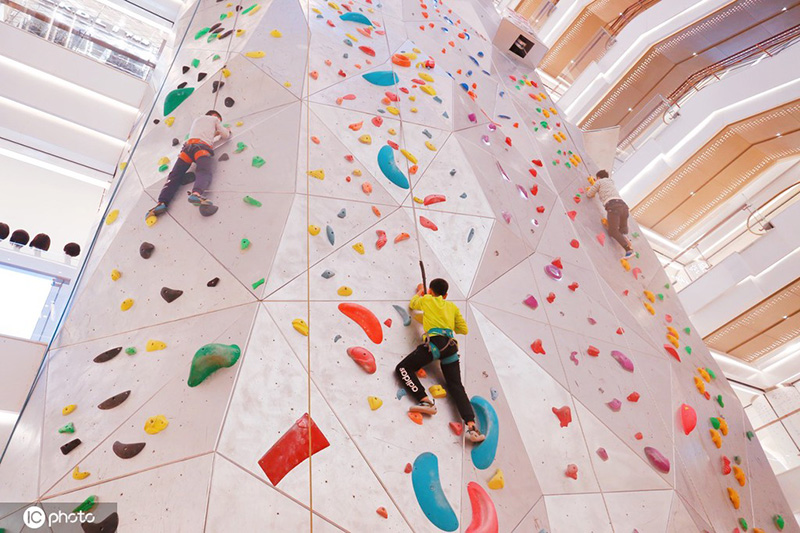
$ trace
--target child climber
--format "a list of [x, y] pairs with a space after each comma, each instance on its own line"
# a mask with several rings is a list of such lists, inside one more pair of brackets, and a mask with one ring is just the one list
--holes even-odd
[[184, 145], [160, 193], [157, 205], [147, 212], [146, 218], [153, 216], [159, 216], [167, 211], [167, 206], [174, 197], [181, 185], [183, 179], [192, 163], [196, 165], [194, 185], [188, 199], [189, 203], [198, 207], [206, 206], [201, 212], [205, 214], [213, 214], [218, 209], [204, 196], [212, 181], [212, 158], [214, 154], [213, 147], [214, 143], [219, 140], [227, 140], [231, 134], [230, 129], [222, 126], [220, 113], [214, 110], [210, 110], [203, 116], [196, 118], [192, 123], [189, 134], [189, 138]]
[[607, 222], [609, 235], [619, 243], [625, 250], [624, 258], [628, 258], [635, 254], [630, 242], [625, 236], [628, 232], [628, 223], [629, 209], [626, 203], [622, 200], [618, 191], [613, 181], [606, 170], [599, 170], [596, 175], [597, 179], [595, 183], [586, 190], [587, 197], [591, 198], [598, 194], [607, 212]]
[[446, 280], [438, 278], [431, 281], [428, 294], [424, 294], [422, 283], [417, 288], [417, 293], [409, 302], [410, 309], [423, 311], [424, 342], [396, 366], [396, 373], [410, 394], [418, 403], [410, 408], [410, 412], [432, 415], [438, 413], [434, 401], [426, 393], [417, 376], [416, 372], [436, 359], [440, 361], [441, 370], [446, 382], [448, 392], [455, 400], [459, 413], [467, 425], [466, 438], [475, 444], [486, 439], [475, 424], [475, 415], [461, 380], [458, 347], [454, 334], [467, 334], [468, 327], [457, 306], [451, 302], [446, 301], [449, 286]]

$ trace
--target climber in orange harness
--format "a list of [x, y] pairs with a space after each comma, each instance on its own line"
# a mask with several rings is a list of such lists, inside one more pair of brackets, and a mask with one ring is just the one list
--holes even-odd
[[478, 443], [486, 439], [484, 435], [480, 432], [475, 423], [475, 414], [461, 380], [458, 347], [454, 334], [467, 334], [468, 326], [456, 305], [446, 301], [449, 285], [446, 280], [438, 278], [431, 281], [428, 294], [424, 294], [424, 285], [420, 284], [415, 295], [409, 303], [409, 309], [423, 311], [424, 342], [397, 365], [396, 372], [408, 392], [418, 403], [408, 411], [431, 415], [437, 414], [437, 409], [433, 399], [428, 396], [417, 375], [417, 371], [435, 360], [439, 360], [442, 372], [446, 382], [448, 392], [454, 399], [460, 414], [467, 426], [466, 436], [471, 442]]
[[194, 183], [188, 199], [189, 203], [201, 208], [201, 213], [206, 217], [216, 212], [218, 208], [204, 196], [210, 186], [212, 178], [212, 158], [214, 154], [213, 145], [218, 140], [227, 140], [231, 134], [230, 129], [222, 126], [222, 118], [219, 112], [211, 109], [203, 116], [197, 118], [193, 121], [189, 134], [189, 138], [184, 145], [160, 193], [157, 205], [148, 211], [145, 218], [153, 216], [157, 217], [166, 212], [169, 203], [174, 197], [184, 180], [192, 163], [196, 166]]
[[609, 235], [619, 243], [624, 248], [625, 252], [623, 258], [627, 259], [634, 255], [634, 251], [630, 242], [625, 236], [628, 232], [628, 225], [629, 209], [626, 203], [622, 199], [613, 181], [606, 170], [599, 170], [596, 175], [597, 179], [595, 183], [586, 190], [587, 197], [591, 198], [598, 194], [607, 212], [607, 222]]

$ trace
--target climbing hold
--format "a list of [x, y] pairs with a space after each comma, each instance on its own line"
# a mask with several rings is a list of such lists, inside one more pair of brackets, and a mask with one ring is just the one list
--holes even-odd
[[232, 367], [238, 360], [241, 354], [239, 346], [235, 344], [228, 345], [224, 344], [206, 344], [196, 351], [192, 361], [189, 377], [187, 382], [190, 387], [195, 387], [199, 385], [214, 373], [222, 368]]
[[148, 340], [146, 347], [146, 351], [149, 352], [157, 351], [165, 349], [168, 346], [164, 342], [156, 340]]
[[460, 436], [463, 432], [463, 424], [459, 422], [451, 422], [450, 421], [449, 426], [451, 430], [455, 435]]
[[427, 195], [423, 200], [423, 204], [426, 206], [446, 201], [446, 196], [438, 194], [434, 194], [432, 195]]
[[738, 492], [728, 486], [727, 490], [729, 498], [734, 508], [738, 510], [740, 506], [740, 498]]
[[399, 234], [393, 239], [395, 244], [402, 241], [407, 240], [411, 237], [408, 233], [403, 232]]
[[248, 238], [242, 238], [240, 242], [240, 248], [241, 250], [245, 250], [249, 248], [251, 244], [251, 240], [250, 242]]
[[433, 231], [438, 231], [438, 226], [430, 220], [424, 216], [420, 216], [419, 219], [422, 226]]
[[680, 408], [680, 413], [684, 432], [687, 436], [695, 429], [697, 421], [697, 416], [695, 410], [690, 406], [686, 404], [682, 404]]
[[634, 372], [634, 366], [632, 362], [626, 355], [621, 352], [617, 350], [612, 350], [610, 355], [616, 360], [623, 369], [630, 372]]
[[118, 355], [122, 351], [122, 346], [110, 349], [100, 354], [93, 359], [93, 362], [98, 363], [104, 363], [109, 361]]
[[376, 242], [376, 249], [380, 250], [380, 249], [384, 247], [387, 242], [387, 238], [385, 232], [381, 230], [376, 230], [376, 234], [378, 235], [378, 238]]
[[111, 278], [113, 281], [117, 281], [118, 280], [122, 277], [122, 273], [116, 269], [112, 269], [111, 274]]
[[546, 353], [542, 345], [542, 341], [541, 339], [537, 339], [531, 344], [531, 348], [534, 353], [545, 355]]
[[534, 296], [533, 296], [529, 294], [523, 301], [524, 304], [533, 309], [537, 309], [538, 307], [538, 303]]
[[372, 139], [370, 135], [369, 134], [365, 134], [358, 137], [358, 141], [366, 145], [371, 145], [372, 141]]
[[785, 526], [785, 521], [784, 519], [781, 515], [777, 514], [773, 516], [773, 521], [776, 527], [779, 531], [783, 530]]
[[314, 236], [318, 235], [321, 230], [322, 229], [318, 226], [314, 225], [309, 225], [308, 228], [308, 232], [313, 236]]
[[71, 414], [77, 407], [78, 406], [74, 404], [70, 404], [62, 408], [62, 416], [65, 416]]
[[178, 298], [183, 294], [182, 290], [171, 289], [167, 287], [162, 287], [160, 294], [163, 299], [168, 303], [172, 302]]
[[475, 234], [475, 229], [473, 228], [471, 228], [468, 235], [467, 239], [467, 243], [471, 242]]
[[89, 472], [82, 472], [80, 471], [78, 466], [75, 466], [75, 467], [72, 472], [72, 478], [76, 480], [81, 480], [85, 479], [91, 475]]
[[408, 179], [398, 167], [394, 157], [393, 150], [389, 145], [384, 145], [379, 151], [377, 158], [380, 170], [386, 178], [397, 186], [403, 189], [409, 189], [410, 185]]
[[553, 407], [552, 411], [558, 419], [560, 423], [560, 427], [568, 427], [569, 423], [572, 422], [571, 410], [569, 406], [564, 406], [560, 408]]
[[141, 257], [145, 259], [149, 259], [151, 257], [155, 247], [154, 245], [148, 242], [144, 242], [140, 245], [139, 252]]
[[432, 524], [440, 529], [448, 532], [457, 530], [459, 526], [457, 517], [445, 494], [440, 481], [438, 460], [437, 456], [429, 452], [425, 452], [418, 456], [413, 463], [412, 478], [412, 483], [415, 495], [422, 511]]
[[379, 345], [383, 339], [383, 334], [381, 324], [375, 315], [367, 308], [358, 304], [350, 303], [342, 303], [338, 305], [339, 311], [359, 325], [364, 331], [372, 342]]
[[397, 74], [390, 70], [388, 71], [376, 71], [368, 72], [362, 75], [363, 78], [370, 83], [377, 86], [389, 86], [394, 85], [399, 82], [399, 78]]
[[347, 211], [346, 213], [346, 208], [342, 208], [337, 214], [337, 217], [342, 219], [346, 217]]
[[618, 412], [621, 408], [621, 401], [615, 398], [605, 404], [614, 412]]
[[709, 433], [712, 441], [718, 449], [721, 448], [722, 444], [722, 440], [721, 436], [717, 430], [713, 429], [709, 429]]
[[407, 414], [410, 420], [419, 425], [423, 425], [423, 418], [421, 413], [415, 412], [408, 412]]
[[329, 225], [327, 226], [326, 227], [326, 233], [328, 240], [331, 245], [334, 245], [335, 240], [335, 236], [333, 228]]
[[594, 357], [598, 357], [600, 353], [599, 349], [591, 345], [587, 348], [587, 354], [590, 356]]
[[704, 395], [706, 391], [705, 390], [705, 385], [703, 381], [699, 378], [695, 376], [696, 377], [693, 377], [695, 385], [699, 393]]
[[402, 307], [398, 305], [393, 305], [393, 307], [398, 313], [403, 321], [404, 326], [407, 327], [411, 325], [411, 319], [407, 311]]
[[347, 349], [347, 353], [363, 370], [369, 374], [374, 374], [376, 371], [376, 362], [372, 353], [364, 347], [351, 347]]
[[63, 455], [67, 455], [80, 445], [82, 441], [79, 439], [75, 439], [68, 442], [60, 447], [60, 449]]
[[[252, 58], [262, 58], [266, 55], [264, 51], [250, 51], [243, 54], [247, 57]], [[278, 30], [274, 30], [272, 31], [276, 31]]]
[[669, 473], [670, 469], [670, 463], [668, 459], [656, 449], [652, 447], [645, 447], [644, 452], [650, 462], [652, 466], [664, 474]]
[[734, 465], [732, 468], [734, 477], [736, 479], [740, 486], [744, 487], [746, 484], [746, 477], [744, 471], [738, 466]]
[[243, 201], [248, 204], [257, 207], [261, 207], [263, 203], [259, 201], [248, 195], [247, 194], [244, 198], [243, 196]]
[[109, 410], [117, 407], [126, 401], [130, 395], [131, 391], [129, 390], [115, 395], [107, 399], [100, 403], [97, 407], [102, 410]]
[[149, 434], [153, 435], [165, 430], [169, 423], [164, 415], [156, 415], [155, 417], [151, 417], [146, 420], [144, 427], [144, 431]]
[[639, 393], [635, 391], [628, 395], [626, 399], [631, 402], [634, 403], [638, 402], [640, 398], [640, 394]]
[[601, 447], [596, 450], [596, 454], [604, 461], [607, 461], [609, 457], [607, 451], [603, 448]]
[[407, 56], [403, 54], [398, 53], [393, 55], [391, 59], [393, 64], [403, 67], [411, 67], [411, 60]]
[[105, 224], [108, 225], [112, 224], [117, 219], [119, 214], [119, 210], [118, 209], [114, 209], [107, 215], [105, 220]]
[[352, 295], [353, 291], [350, 287], [346, 286], [342, 286], [337, 290], [337, 294], [341, 296], [348, 296]]
[[340, 20], [346, 21], [350, 21], [370, 26], [374, 26], [373, 25], [370, 20], [364, 15], [360, 13], [352, 12], [346, 12], [339, 16]]
[[547, 264], [544, 268], [546, 274], [552, 279], [557, 281], [561, 279], [562, 275], [561, 269], [553, 264]]
[[297, 318], [292, 321], [292, 325], [294, 329], [303, 335], [308, 337], [309, 331], [309, 327], [307, 323], [303, 319]]
[[330, 270], [326, 270], [322, 272], [321, 276], [326, 279], [329, 279], [335, 275], [336, 274], [332, 271]]
[[315, 178], [319, 180], [324, 180], [325, 178], [325, 173], [323, 169], [314, 169], [316, 170], [311, 170], [307, 172], [308, 175]]
[[724, 403], [722, 395], [721, 394], [716, 397], [716, 400], [719, 405], [724, 408]]
[[142, 442], [138, 443], [131, 443], [127, 444], [117, 441], [113, 444], [112, 448], [115, 454], [122, 459], [130, 459], [138, 455], [145, 447], [146, 443]]
[[207, 286], [210, 287], [214, 287], [219, 283], [219, 279], [220, 278], [216, 277], [214, 278], [208, 282], [207, 281]]
[[680, 363], [681, 359], [678, 353], [673, 346], [672, 346], [668, 344], [664, 344], [663, 346], [666, 351]]
[[165, 98], [163, 107], [164, 115], [165, 116], [169, 115], [194, 92], [194, 88], [188, 87], [170, 91]]
[[365, 249], [363, 243], [359, 242], [355, 243], [352, 247], [356, 252], [362, 255], [366, 254], [365, 253]]
[[374, 396], [368, 396], [368, 401], [370, 408], [374, 411], [378, 409], [383, 405], [383, 401], [379, 398]]
[[258, 168], [262, 167], [265, 163], [265, 161], [262, 157], [258, 156], [254, 156], [251, 163], [253, 167]]
[[577, 480], [578, 476], [578, 469], [577, 465], [573, 464], [569, 464], [565, 472], [565, 476], [574, 479], [572, 480]]
[[470, 402], [475, 412], [478, 426], [486, 437], [484, 441], [473, 447], [471, 453], [471, 458], [474, 466], [482, 471], [489, 468], [494, 461], [496, 455], [499, 437], [499, 419], [497, 413], [490, 403], [485, 398], [476, 395], [471, 398]]
[[442, 386], [437, 384], [430, 387], [429, 391], [432, 396], [437, 399], [443, 398], [447, 396], [446, 390]]
[[497, 512], [493, 503], [488, 493], [476, 482], [469, 482], [467, 488], [472, 510], [472, 520], [469, 526], [466, 530], [466, 533], [496, 533], [499, 529]]

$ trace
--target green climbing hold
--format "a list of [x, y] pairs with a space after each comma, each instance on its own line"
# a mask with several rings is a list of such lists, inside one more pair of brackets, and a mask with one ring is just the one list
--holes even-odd
[[71, 422], [58, 429], [58, 433], [63, 434], [71, 434], [75, 432], [75, 428], [73, 423]]
[[567, 168], [571, 168], [571, 164], [569, 162], [565, 162], [565, 165]]
[[538, 107], [536, 109], [537, 112], [541, 113], [542, 111], [542, 109]]
[[543, 128], [547, 128], [549, 127], [547, 122], [545, 121], [541, 121], [540, 124]]
[[169, 165], [167, 164], [163, 164], [158, 167], [159, 172], [163, 172], [169, 169]]
[[247, 145], [243, 142], [239, 141], [241, 142], [237, 142], [237, 146], [235, 150], [234, 149], [234, 153], [240, 153], [246, 149], [247, 147]]
[[785, 521], [784, 519], [781, 515], [777, 514], [772, 517], [776, 527], [779, 531], [783, 530], [785, 526]]
[[560, 155], [562, 155], [562, 150], [559, 149], [558, 151], [557, 149], [557, 153]]
[[258, 4], [256, 3], [245, 9], [240, 13], [240, 15], [244, 15], [248, 13], [258, 6]]
[[207, 43], [209, 43], [219, 38], [219, 33], [212, 33], [208, 35], [207, 39]]
[[671, 285], [669, 282], [664, 285], [665, 290], [666, 289], [670, 289]]
[[255, 290], [256, 289], [260, 286], [265, 283], [265, 278], [262, 278], [252, 284], [252, 288]]
[[255, 199], [248, 195], [243, 198], [244, 202], [250, 205], [252, 205], [256, 207], [261, 207], [263, 204], [259, 201]]
[[261, 167], [265, 164], [265, 160], [262, 157], [258, 156], [254, 156], [252, 160], [252, 166], [256, 168], [260, 168]]
[[664, 295], [660, 293], [658, 293], [657, 296], [659, 300], [663, 301], [664, 297]]
[[98, 497], [95, 495], [91, 495], [87, 498], [72, 511], [72, 513], [78, 513], [82, 512], [84, 513], [88, 512], [95, 507], [98, 502]]
[[128, 355], [134, 355], [137, 353], [137, 349], [134, 347], [129, 347], [125, 349], [125, 353]]
[[751, 439], [755, 436], [753, 432], [754, 431], [747, 431], [746, 434], [746, 438], [747, 436], [748, 440], [753, 440]]
[[687, 334], [691, 334], [691, 330], [690, 327], [686, 327], [685, 329], [684, 327], [684, 332]]
[[198, 349], [192, 361], [188, 384], [191, 388], [199, 385], [213, 373], [222, 368], [227, 368], [233, 366], [238, 360], [241, 354], [239, 346], [235, 344], [230, 345], [220, 344], [208, 344]]
[[716, 376], [712, 369], [707, 368], [705, 369], [709, 375], [712, 379], [716, 379]]
[[192, 67], [196, 68], [199, 67], [200, 63], [200, 60], [196, 58], [194, 59], [193, 59], [191, 63]]
[[186, 88], [177, 89], [169, 92], [165, 98], [164, 105], [164, 115], [166, 116], [170, 114], [193, 93], [195, 89], [192, 87], [184, 87]]
[[719, 419], [715, 417], [711, 417], [710, 420], [710, 422], [714, 429], [718, 430], [719, 429], [721, 424]]
[[692, 352], [692, 348], [689, 346], [685, 346], [685, 352], [686, 350], [687, 354], [691, 354]]
[[738, 522], [740, 526], [745, 532], [748, 531], [748, 525], [747, 521], [743, 518], [739, 518]]
[[725, 407], [722, 395], [718, 395], [716, 398], [717, 403], [722, 407], [724, 408]]
[[196, 41], [205, 35], [210, 31], [210, 27], [205, 27], [196, 33], [194, 37]]
[[220, 19], [221, 21], [225, 19], [226, 17], [227, 19], [227, 13], [223, 13], [220, 15]]
[[212, 59], [214, 61], [221, 59], [221, 56], [219, 54], [215, 54]]
[[251, 241], [248, 241], [250, 240], [246, 238], [242, 238], [240, 242], [240, 243], [241, 250], [245, 250], [250, 247]]
[[632, 235], [633, 238], [637, 238], [641, 235], [637, 232], [633, 232]]

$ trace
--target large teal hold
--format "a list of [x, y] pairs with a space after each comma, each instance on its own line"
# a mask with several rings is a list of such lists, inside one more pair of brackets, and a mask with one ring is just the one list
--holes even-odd
[[388, 145], [384, 145], [380, 150], [377, 157], [379, 168], [386, 178], [394, 184], [403, 189], [408, 189], [411, 187], [408, 179], [397, 166], [392, 147]]
[[193, 93], [195, 89], [191, 87], [185, 87], [185, 88], [173, 90], [166, 95], [164, 102], [164, 116], [169, 115]]
[[391, 71], [373, 71], [361, 75], [363, 78], [372, 84], [378, 86], [392, 86], [399, 82], [399, 78], [395, 72]]
[[433, 525], [442, 530], [449, 532], [456, 531], [459, 526], [458, 519], [445, 495], [440, 481], [437, 456], [429, 452], [424, 452], [415, 459], [412, 472], [412, 483], [417, 500], [423, 512]]
[[472, 397], [471, 403], [475, 412], [479, 427], [486, 437], [483, 442], [473, 447], [471, 453], [472, 462], [476, 468], [483, 470], [488, 469], [494, 461], [496, 455], [499, 438], [499, 421], [497, 413], [489, 401], [482, 397], [476, 395]]
[[360, 13], [348, 12], [340, 15], [340, 19], [344, 21], [350, 21], [359, 23], [371, 26], [373, 26], [372, 22], [364, 15]]

